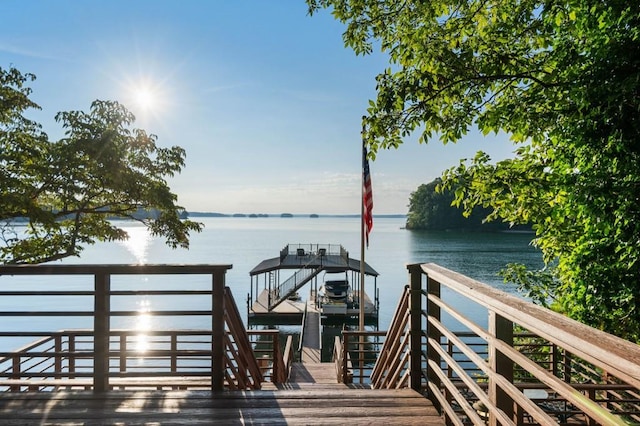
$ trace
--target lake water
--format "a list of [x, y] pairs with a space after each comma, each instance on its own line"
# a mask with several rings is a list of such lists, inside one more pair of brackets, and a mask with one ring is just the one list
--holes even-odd
[[[264, 259], [277, 257], [281, 249], [288, 244], [340, 244], [350, 252], [350, 257], [358, 259], [360, 248], [360, 218], [322, 217], [318, 218], [300, 217], [226, 218], [198, 218], [206, 225], [203, 232], [192, 236], [190, 250], [172, 250], [165, 245], [162, 239], [150, 237], [142, 226], [134, 222], [121, 222], [132, 238], [126, 242], [100, 243], [87, 248], [80, 258], [65, 259], [66, 264], [135, 264], [139, 263], [218, 264], [232, 264], [233, 268], [227, 273], [227, 285], [231, 288], [243, 317], [246, 321], [246, 300], [250, 287], [249, 271]], [[529, 244], [533, 234], [517, 233], [491, 233], [419, 232], [402, 229], [405, 223], [404, 218], [375, 218], [373, 231], [370, 236], [370, 247], [366, 251], [366, 262], [380, 273], [377, 281], [380, 297], [380, 329], [386, 329], [391, 319], [402, 289], [408, 282], [406, 264], [433, 262], [509, 292], [514, 292], [513, 288], [504, 285], [497, 273], [508, 262], [519, 262], [535, 267], [542, 267], [541, 254]], [[0, 286], [4, 289], [21, 288], [25, 285], [45, 286], [50, 289], [92, 289], [92, 279], [88, 277], [0, 277]], [[79, 318], [32, 319], [22, 324], [19, 319], [3, 318], [0, 331], [31, 330], [51, 331], [56, 329], [91, 327], [91, 319]], [[183, 303], [194, 309], [193, 301], [170, 300], [162, 302], [149, 298], [138, 297], [120, 302], [125, 309], [181, 309]], [[48, 298], [30, 299], [33, 308], [46, 310], [61, 309], [76, 309], [75, 305], [82, 305], [85, 310], [90, 300], [68, 299], [57, 299], [54, 307]], [[154, 277], [114, 277], [113, 284], [117, 288], [139, 289], [151, 286]], [[16, 301], [6, 297], [0, 300], [0, 311], [14, 309]], [[178, 328], [186, 325], [172, 322], [152, 328]], [[121, 324], [114, 322], [112, 328], [137, 326], [129, 323]], [[171, 306], [156, 306], [160, 302]]]

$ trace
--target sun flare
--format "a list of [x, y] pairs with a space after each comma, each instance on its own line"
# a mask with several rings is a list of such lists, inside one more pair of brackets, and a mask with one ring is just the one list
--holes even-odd
[[158, 97], [151, 88], [142, 86], [134, 90], [133, 97], [136, 106], [144, 110], [151, 110], [157, 105]]
[[159, 118], [163, 113], [166, 108], [168, 96], [165, 87], [160, 81], [149, 78], [141, 78], [137, 79], [130, 79], [124, 86], [124, 90], [123, 97], [128, 108], [139, 118]]

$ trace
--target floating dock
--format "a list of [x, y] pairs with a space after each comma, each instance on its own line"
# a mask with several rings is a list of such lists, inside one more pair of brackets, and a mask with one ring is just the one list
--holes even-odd
[[[264, 260], [250, 271], [251, 281], [251, 290], [248, 301], [248, 325], [300, 325], [306, 310], [318, 311], [324, 319], [338, 323], [358, 324], [361, 300], [364, 304], [365, 322], [370, 325], [377, 324], [378, 314], [377, 285], [376, 280], [378, 273], [368, 264], [364, 263], [364, 276], [372, 278], [375, 298], [373, 302], [366, 292], [360, 298], [361, 264], [359, 260], [350, 258], [348, 252], [341, 245], [331, 244], [290, 244], [281, 249], [279, 257]], [[319, 290], [322, 284], [322, 275], [327, 272], [345, 272], [349, 278], [349, 283], [352, 289], [348, 299], [344, 301], [333, 301], [322, 298]], [[310, 286], [307, 299], [300, 298], [300, 290], [306, 286]]]
[[[279, 257], [264, 260], [250, 271], [251, 281], [251, 291], [248, 298], [248, 326], [270, 326], [289, 325], [301, 327], [301, 350], [303, 359], [320, 361], [320, 354], [324, 341], [333, 336], [323, 336], [325, 328], [339, 328], [359, 325], [361, 311], [359, 304], [363, 303], [364, 323], [368, 326], [378, 327], [377, 272], [368, 264], [364, 264], [364, 277], [370, 279], [369, 287], [373, 287], [374, 301], [369, 297], [366, 291], [361, 295], [361, 261], [349, 257], [349, 253], [340, 244], [289, 244], [280, 251]], [[323, 295], [322, 288], [324, 273], [345, 273], [350, 286], [349, 295], [343, 299], [333, 300]], [[305, 287], [310, 287], [308, 291], [301, 291]], [[336, 334], [333, 329], [328, 334]]]

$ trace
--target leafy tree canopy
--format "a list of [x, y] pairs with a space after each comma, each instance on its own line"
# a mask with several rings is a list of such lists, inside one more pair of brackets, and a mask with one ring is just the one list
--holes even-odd
[[[484, 232], [509, 230], [513, 228], [510, 224], [497, 221], [488, 222], [484, 219], [491, 214], [492, 209], [488, 207], [476, 206], [471, 213], [465, 215], [463, 210], [453, 205], [455, 198], [454, 192], [442, 187], [442, 179], [438, 178], [429, 183], [420, 185], [415, 191], [411, 193], [407, 218], [406, 228], [412, 230], [449, 230], [480, 231]], [[521, 230], [530, 230], [530, 226], [517, 227]]]
[[311, 14], [322, 8], [331, 8], [334, 16], [347, 25], [344, 42], [359, 54], [371, 53], [374, 45], [389, 53], [391, 66], [377, 76], [377, 98], [371, 102], [365, 122], [370, 150], [400, 146], [402, 138], [417, 130], [423, 143], [437, 135], [443, 143], [458, 141], [473, 125], [485, 133], [505, 131], [518, 146], [513, 159], [494, 163], [483, 153], [444, 174], [443, 185], [456, 193], [456, 202], [468, 210], [478, 205], [493, 207], [490, 219], [498, 218], [514, 223], [532, 223], [536, 232], [536, 242], [548, 263], [555, 265], [539, 279], [514, 266], [509, 276], [528, 288], [537, 287], [537, 294], [551, 294], [556, 308], [581, 321], [635, 341], [640, 338], [640, 2], [621, 0], [469, 0], [465, 1], [307, 0]]
[[[114, 217], [137, 219], [145, 223], [153, 235], [164, 236], [171, 247], [188, 247], [190, 231], [200, 232], [202, 224], [178, 218], [182, 208], [176, 204], [177, 198], [170, 190], [165, 179], [181, 171], [184, 164], [185, 152], [181, 147], [159, 148], [156, 144], [156, 136], [131, 127], [135, 117], [118, 102], [94, 101], [89, 112], [73, 111], [58, 113], [55, 118], [65, 128], [65, 137], [58, 141], [51, 141], [38, 123], [27, 118], [24, 113], [33, 108], [39, 108], [29, 97], [31, 93], [28, 83], [36, 78], [31, 74], [24, 74], [14, 68], [0, 70], [0, 263], [38, 263], [79, 255], [84, 245], [100, 241], [122, 240], [127, 238], [127, 233], [108, 219]], [[136, 214], [141, 209], [157, 211], [154, 219], [140, 219]], [[17, 222], [27, 225], [16, 229]]]

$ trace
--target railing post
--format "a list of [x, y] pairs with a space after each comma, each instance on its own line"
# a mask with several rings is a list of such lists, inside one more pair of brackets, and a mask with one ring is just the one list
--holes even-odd
[[[21, 377], [21, 356], [19, 355], [14, 355], [12, 358], [12, 373], [11, 378], [14, 379], [20, 379]], [[13, 392], [20, 392], [21, 387], [18, 385], [12, 385], [9, 389]]]
[[62, 364], [62, 338], [61, 334], [57, 334], [54, 339], [54, 350], [56, 354], [54, 360], [54, 371], [55, 373], [54, 378], [58, 379], [61, 378]]
[[423, 351], [422, 344], [422, 272], [419, 264], [408, 265], [410, 277], [410, 340], [411, 344], [410, 353], [410, 385], [413, 390], [420, 392], [422, 391], [422, 355]]
[[126, 333], [120, 334], [119, 349], [120, 354], [119, 365], [119, 372], [126, 372], [127, 366], [127, 349], [128, 351], [127, 342], [127, 337]]
[[[432, 341], [439, 345], [441, 341], [441, 335], [438, 329], [430, 320], [430, 317], [441, 322], [441, 309], [437, 304], [430, 300], [431, 296], [440, 299], [441, 295], [441, 284], [437, 281], [430, 278], [427, 273], [426, 279], [427, 295], [426, 309], [427, 311], [427, 339]], [[438, 375], [430, 365], [441, 366], [441, 357], [435, 349], [428, 343], [426, 348], [428, 365], [427, 366], [427, 379], [430, 384], [429, 388], [434, 389], [442, 389], [441, 381]], [[435, 408], [442, 414], [442, 408], [436, 397], [431, 397]], [[422, 273], [419, 264], [414, 273], [416, 276], [415, 280], [418, 280]]]
[[94, 278], [95, 282], [94, 305], [94, 332], [93, 385], [94, 392], [104, 392], [108, 390], [109, 384], [109, 367], [110, 313], [110, 274], [102, 272], [96, 272]]
[[170, 339], [171, 339], [170, 346], [171, 353], [170, 368], [171, 373], [176, 373], [177, 371], [177, 354], [178, 348], [177, 335], [175, 332], [171, 334]]
[[[504, 342], [513, 348], [513, 323], [493, 311], [489, 311], [489, 333], [496, 339]], [[502, 376], [513, 384], [513, 370], [514, 364], [512, 360], [496, 349], [495, 345], [489, 344], [489, 361], [492, 369], [496, 374]], [[513, 399], [497, 385], [497, 383], [489, 377], [489, 398], [496, 404], [497, 408], [501, 410], [508, 416], [513, 418], [514, 414], [514, 408]], [[489, 421], [490, 426], [498, 424], [497, 420], [494, 414], [490, 412]]]
[[75, 378], [76, 356], [76, 334], [68, 334], [67, 350], [68, 354], [67, 361], [68, 359], [68, 378], [71, 379]]
[[281, 375], [279, 361], [278, 363], [279, 357], [279, 333], [273, 333], [272, 336], [272, 363], [273, 373], [272, 382], [277, 383], [281, 383]]
[[224, 388], [224, 340], [225, 329], [224, 318], [224, 302], [225, 274], [225, 270], [215, 270], [212, 276], [212, 308], [213, 312], [212, 317], [212, 361], [211, 365], [212, 371], [212, 381], [211, 383], [212, 391], [222, 391]]
[[350, 383], [348, 376], [348, 364], [349, 356], [348, 352], [349, 342], [349, 333], [344, 331], [343, 332], [343, 336], [342, 355], [341, 353], [342, 361], [342, 383], [346, 384]]

